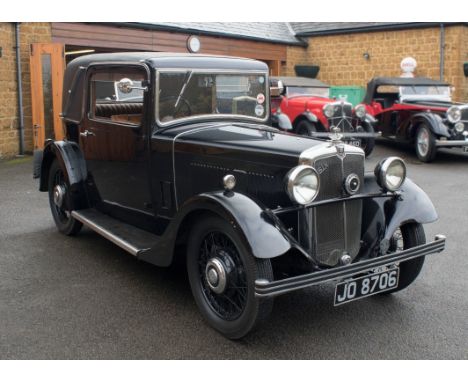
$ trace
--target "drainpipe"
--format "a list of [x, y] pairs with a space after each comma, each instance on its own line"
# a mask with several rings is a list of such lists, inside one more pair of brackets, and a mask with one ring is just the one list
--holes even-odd
[[19, 155], [24, 155], [24, 124], [23, 101], [22, 82], [22, 78], [20, 50], [20, 23], [15, 23], [15, 49], [16, 53], [17, 73], [18, 98], [18, 105], [19, 129]]
[[444, 60], [445, 54], [445, 30], [444, 25], [442, 22], [440, 25], [440, 80], [443, 81], [444, 79], [444, 70], [445, 58]]

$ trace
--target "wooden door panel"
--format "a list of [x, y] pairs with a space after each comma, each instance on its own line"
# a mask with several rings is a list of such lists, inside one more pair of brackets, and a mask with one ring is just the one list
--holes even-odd
[[64, 50], [64, 45], [59, 43], [31, 43], [30, 58], [31, 88], [32, 106], [32, 116], [34, 143], [34, 149], [43, 149], [45, 139], [50, 138], [61, 141], [64, 137], [64, 133], [60, 116], [62, 103], [63, 76], [65, 67]]

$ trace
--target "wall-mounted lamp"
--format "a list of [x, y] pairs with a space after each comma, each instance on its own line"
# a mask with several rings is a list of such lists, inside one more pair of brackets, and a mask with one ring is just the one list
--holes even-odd
[[366, 60], [369, 60], [370, 58], [370, 54], [368, 52], [364, 52], [363, 54], [363, 58]]

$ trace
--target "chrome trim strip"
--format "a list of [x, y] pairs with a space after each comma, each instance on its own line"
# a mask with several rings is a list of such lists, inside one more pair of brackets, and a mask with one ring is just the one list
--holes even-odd
[[451, 140], [444, 141], [440, 140], [436, 140], [436, 146], [439, 147], [449, 147], [454, 146], [454, 147], [458, 146], [459, 147], [468, 146], [468, 140], [455, 140], [449, 141]]
[[79, 211], [72, 211], [71, 216], [102, 236], [107, 239], [134, 256], [137, 256], [143, 249], [135, 247], [131, 244], [110, 232], [103, 227], [97, 224], [91, 220], [82, 215], [81, 215]]
[[281, 280], [269, 282], [264, 279], [257, 279], [255, 282], [255, 293], [257, 297], [271, 297], [312, 286], [353, 276], [383, 266], [391, 265], [395, 263], [412, 259], [419, 257], [441, 252], [445, 249], [445, 245], [446, 239], [444, 235], [436, 235], [434, 242], [425, 244], [399, 252], [361, 261], [350, 265], [340, 266], [333, 268], [310, 273]]

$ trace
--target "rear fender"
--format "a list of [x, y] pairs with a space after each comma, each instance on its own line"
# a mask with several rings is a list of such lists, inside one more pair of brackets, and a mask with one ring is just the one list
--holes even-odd
[[51, 140], [46, 143], [42, 156], [42, 160], [40, 174], [40, 180], [39, 191], [48, 191], [49, 170], [54, 159], [56, 159], [61, 167], [70, 186], [70, 204], [69, 209], [79, 209], [84, 207], [83, 198], [85, 191], [85, 183], [87, 176], [87, 167], [82, 153], [79, 147], [76, 143], [67, 141], [53, 141]]

